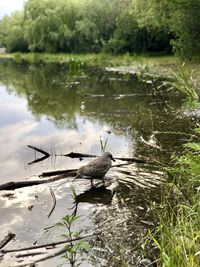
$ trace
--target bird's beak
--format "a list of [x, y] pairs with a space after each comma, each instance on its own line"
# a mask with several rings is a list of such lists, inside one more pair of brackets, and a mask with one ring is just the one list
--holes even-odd
[[115, 160], [112, 156], [111, 160], [115, 162]]

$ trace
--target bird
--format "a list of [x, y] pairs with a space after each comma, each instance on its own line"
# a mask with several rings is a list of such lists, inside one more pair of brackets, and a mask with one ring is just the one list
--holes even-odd
[[87, 164], [81, 167], [77, 170], [77, 174], [75, 178], [74, 179], [82, 178], [89, 179], [90, 179], [91, 183], [92, 188], [93, 186], [93, 179], [102, 179], [104, 184], [104, 179], [103, 179], [105, 175], [111, 167], [112, 163], [111, 161], [115, 161], [111, 153], [107, 152], [104, 152], [103, 155], [91, 161]]

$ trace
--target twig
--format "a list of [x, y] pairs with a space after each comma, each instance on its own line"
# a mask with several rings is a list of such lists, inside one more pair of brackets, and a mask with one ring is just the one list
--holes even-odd
[[28, 165], [32, 165], [33, 164], [44, 160], [50, 157], [51, 155], [47, 152], [42, 149], [36, 147], [31, 145], [29, 145], [27, 146], [35, 151], [42, 153], [44, 156], [38, 159], [36, 159], [33, 161], [29, 163], [28, 164]]
[[50, 154], [42, 149], [36, 147], [31, 145], [28, 145], [28, 147], [34, 150], [43, 154], [44, 154], [44, 155], [49, 157], [50, 155]]
[[115, 157], [115, 159], [123, 161], [126, 161], [140, 163], [147, 163], [147, 161], [143, 159], [131, 158], [117, 157]]
[[37, 163], [46, 159], [50, 157], [48, 156], [44, 156], [42, 157], [37, 159], [33, 161], [28, 163], [28, 165], [33, 165], [31, 164]]
[[41, 245], [31, 246], [22, 248], [6, 250], [6, 249], [1, 250], [1, 252], [5, 254], [5, 253], [16, 252], [30, 250], [41, 248], [50, 247], [55, 247], [57, 245], [68, 243], [80, 240], [91, 237], [95, 236], [97, 234], [89, 234], [91, 235], [87, 235], [80, 237], [79, 237], [69, 240], [63, 240], [55, 242], [45, 244]]
[[142, 142], [148, 146], [153, 147], [151, 148], [155, 148], [161, 150], [162, 150], [161, 147], [157, 146], [159, 145], [153, 144], [151, 142], [147, 142], [142, 136], [140, 138]]
[[17, 235], [13, 234], [15, 233], [9, 232], [0, 243], [0, 249], [4, 248], [3, 247], [7, 245], [7, 243], [8, 243]]
[[47, 216], [50, 217], [56, 205], [56, 198], [54, 193], [52, 189], [53, 188], [50, 188], [50, 192], [53, 200], [53, 204]]

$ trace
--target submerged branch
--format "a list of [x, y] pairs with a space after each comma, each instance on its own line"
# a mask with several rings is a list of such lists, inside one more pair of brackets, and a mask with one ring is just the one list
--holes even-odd
[[40, 162], [50, 157], [48, 156], [44, 156], [42, 157], [37, 159], [33, 161], [28, 163], [28, 165], [32, 165], [32, 164]]
[[31, 164], [37, 163], [46, 159], [50, 157], [52, 155], [42, 149], [36, 147], [31, 145], [28, 145], [28, 147], [38, 152], [43, 154], [44, 156], [34, 160], [35, 161], [33, 161], [29, 163], [27, 164], [29, 165], [33, 165]]
[[6, 250], [6, 249], [1, 250], [1, 252], [5, 254], [7, 253], [23, 251], [37, 249], [39, 248], [54, 247], [58, 245], [72, 242], [77, 241], [88, 238], [93, 237], [97, 234], [91, 234], [89, 235], [82, 236], [68, 240], [63, 240], [55, 242], [45, 244], [41, 245], [30, 246], [28, 247]]
[[1, 241], [0, 242], [0, 249], [1, 249], [9, 243], [16, 235], [14, 233], [10, 232], [4, 237], [5, 238]]
[[66, 252], [66, 248], [65, 247], [63, 248], [62, 249], [58, 251], [48, 255], [44, 257], [38, 259], [31, 263], [26, 263], [18, 265], [15, 265], [15, 267], [20, 267], [31, 266], [35, 266], [36, 263], [48, 260], [49, 259], [56, 257], [60, 255], [61, 255]]
[[34, 150], [43, 154], [44, 154], [44, 155], [49, 157], [50, 155], [50, 154], [42, 149], [36, 147], [31, 145], [28, 145], [28, 147]]
[[91, 157], [98, 157], [95, 155], [85, 154], [79, 153], [71, 152], [69, 153], [62, 156], [64, 156], [72, 158], [76, 158]]
[[0, 191], [5, 190], [13, 190], [18, 189], [24, 187], [32, 186], [41, 184], [48, 183], [63, 179], [70, 177], [72, 177], [76, 175], [76, 172], [68, 172], [64, 174], [66, 175], [60, 175], [52, 178], [41, 180], [22, 181], [16, 182], [10, 182], [3, 184], [0, 185]]
[[67, 170], [60, 170], [47, 172], [43, 172], [40, 176], [39, 174], [39, 177], [48, 177], [58, 175], [66, 174], [71, 173], [72, 177], [74, 173], [75, 176], [76, 174], [77, 169], [67, 169], [69, 170], [65, 169]]
[[15, 256], [16, 258], [31, 257], [43, 254], [46, 254], [46, 252], [40, 251], [36, 252], [29, 252], [17, 254]]

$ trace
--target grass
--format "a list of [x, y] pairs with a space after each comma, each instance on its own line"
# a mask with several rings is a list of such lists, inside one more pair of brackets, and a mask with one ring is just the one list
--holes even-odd
[[[12, 59], [19, 63], [21, 62], [36, 63], [57, 63], [63, 65], [67, 65], [74, 70], [82, 68], [80, 67], [107, 68], [105, 67], [115, 68], [124, 72], [136, 71], [137, 72], [153, 76], [168, 77], [172, 77], [172, 70], [176, 73], [180, 70], [180, 66], [182, 65], [183, 61], [179, 58], [175, 56], [171, 55], [167, 55], [145, 54], [141, 55], [135, 54], [131, 54], [127, 53], [122, 55], [104, 54], [103, 53], [99, 54], [92, 53], [88, 54], [66, 54], [62, 53], [58, 54], [38, 53], [20, 53], [16, 53], [8, 54], [0, 54], [0, 59]], [[193, 78], [199, 78], [200, 69], [200, 65], [197, 61], [195, 62], [187, 62], [184, 67], [193, 71]]]
[[[185, 151], [180, 157], [176, 158], [174, 167], [167, 170], [168, 182], [163, 185], [162, 192], [162, 197], [161, 204], [155, 208], [155, 214], [156, 218], [159, 222], [157, 227], [151, 234], [152, 239], [158, 250], [159, 250], [160, 266], [165, 267], [196, 267], [200, 266], [200, 196], [199, 192], [200, 186], [200, 142], [190, 143], [185, 145]], [[196, 131], [198, 139], [200, 139], [199, 134], [200, 130], [198, 128]]]
[[175, 89], [179, 91], [186, 96], [189, 102], [194, 101], [198, 101], [199, 99], [199, 83], [197, 79], [193, 77], [193, 72], [186, 68], [183, 68], [183, 66], [181, 66], [178, 72], [176, 72], [172, 71], [173, 77], [173, 79], [162, 83], [161, 87], [164, 86]]

